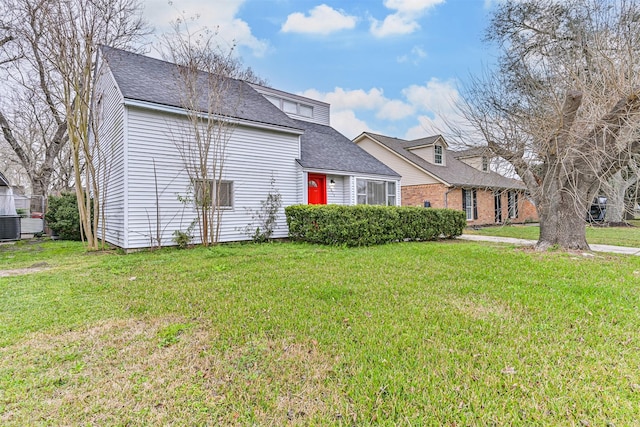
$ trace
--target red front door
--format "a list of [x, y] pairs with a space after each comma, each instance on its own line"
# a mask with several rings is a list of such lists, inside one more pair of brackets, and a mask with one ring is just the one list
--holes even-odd
[[326, 204], [326, 175], [308, 174], [308, 204]]

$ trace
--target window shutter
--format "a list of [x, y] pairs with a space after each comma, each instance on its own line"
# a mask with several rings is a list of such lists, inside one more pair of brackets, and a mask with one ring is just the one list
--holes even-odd
[[462, 209], [465, 213], [466, 211], [466, 191], [468, 190], [462, 189]]
[[474, 219], [478, 219], [477, 197], [477, 196], [475, 188], [473, 191], [472, 189], [472, 195], [473, 211], [473, 215]]

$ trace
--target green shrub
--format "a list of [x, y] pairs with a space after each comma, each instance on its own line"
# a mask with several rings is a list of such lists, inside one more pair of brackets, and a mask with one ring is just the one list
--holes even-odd
[[76, 195], [73, 193], [66, 193], [59, 196], [50, 196], [48, 199], [48, 205], [45, 217], [46, 222], [49, 228], [63, 240], [81, 240], [80, 223]]
[[416, 207], [377, 206], [365, 205], [347, 206], [339, 205], [293, 205], [285, 209], [289, 231], [289, 237], [293, 240], [332, 245], [367, 246], [407, 240], [433, 240], [443, 236], [449, 238], [462, 234], [466, 221], [463, 212], [447, 209], [428, 209]]

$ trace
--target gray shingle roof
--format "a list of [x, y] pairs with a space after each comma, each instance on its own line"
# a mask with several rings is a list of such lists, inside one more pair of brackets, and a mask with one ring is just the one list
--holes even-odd
[[[101, 51], [111, 71], [122, 94], [126, 99], [144, 101], [174, 107], [182, 107], [181, 94], [181, 82], [177, 65], [169, 62], [114, 48], [102, 46]], [[230, 117], [262, 123], [298, 129], [294, 121], [268, 101], [247, 83], [243, 81], [232, 79], [226, 79], [224, 98], [226, 109], [222, 113]], [[199, 104], [201, 111], [207, 111], [207, 91], [203, 90], [200, 95]], [[203, 88], [207, 87], [207, 80], [210, 75], [201, 71], [198, 76], [199, 83]]]
[[343, 135], [329, 126], [317, 124], [299, 120], [295, 120], [297, 126], [305, 130], [301, 138], [301, 158], [299, 162], [305, 168], [341, 171], [399, 177], [400, 175]]
[[474, 147], [463, 150], [457, 151], [452, 151], [453, 156], [458, 159], [472, 157], [477, 157], [486, 155], [490, 155], [488, 147], [484, 146]]
[[480, 188], [513, 189], [527, 189], [521, 181], [516, 179], [508, 178], [493, 171], [487, 172], [483, 172], [475, 168], [464, 163], [456, 158], [454, 151], [445, 149], [445, 165], [436, 165], [427, 161], [406, 149], [405, 148], [410, 141], [389, 137], [382, 135], [365, 132], [362, 134], [368, 136], [417, 166], [446, 183], [453, 186], [460, 187]]
[[408, 141], [404, 140], [400, 140], [403, 148], [410, 148], [429, 145], [433, 145], [438, 139], [442, 138], [441, 135], [435, 135], [433, 136], [427, 137], [415, 140]]

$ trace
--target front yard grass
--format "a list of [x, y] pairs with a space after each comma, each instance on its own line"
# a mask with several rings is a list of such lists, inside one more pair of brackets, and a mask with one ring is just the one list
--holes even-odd
[[[592, 225], [587, 225], [586, 232], [587, 241], [591, 244], [602, 244], [633, 247], [640, 247], [640, 225], [637, 221], [633, 221], [631, 227], [611, 227]], [[475, 234], [491, 236], [509, 237], [533, 240], [538, 240], [540, 230], [538, 225], [504, 225], [502, 226], [493, 226], [476, 229], [468, 228], [464, 230], [464, 234]]]
[[169, 249], [124, 255], [111, 252], [87, 254], [78, 243], [52, 242], [0, 246], [0, 271], [24, 269], [32, 273], [0, 277], [0, 425], [8, 425], [504, 425], [634, 425], [640, 418], [640, 257], [543, 253], [479, 243], [448, 241], [347, 249], [299, 244], [232, 245], [184, 250]]

